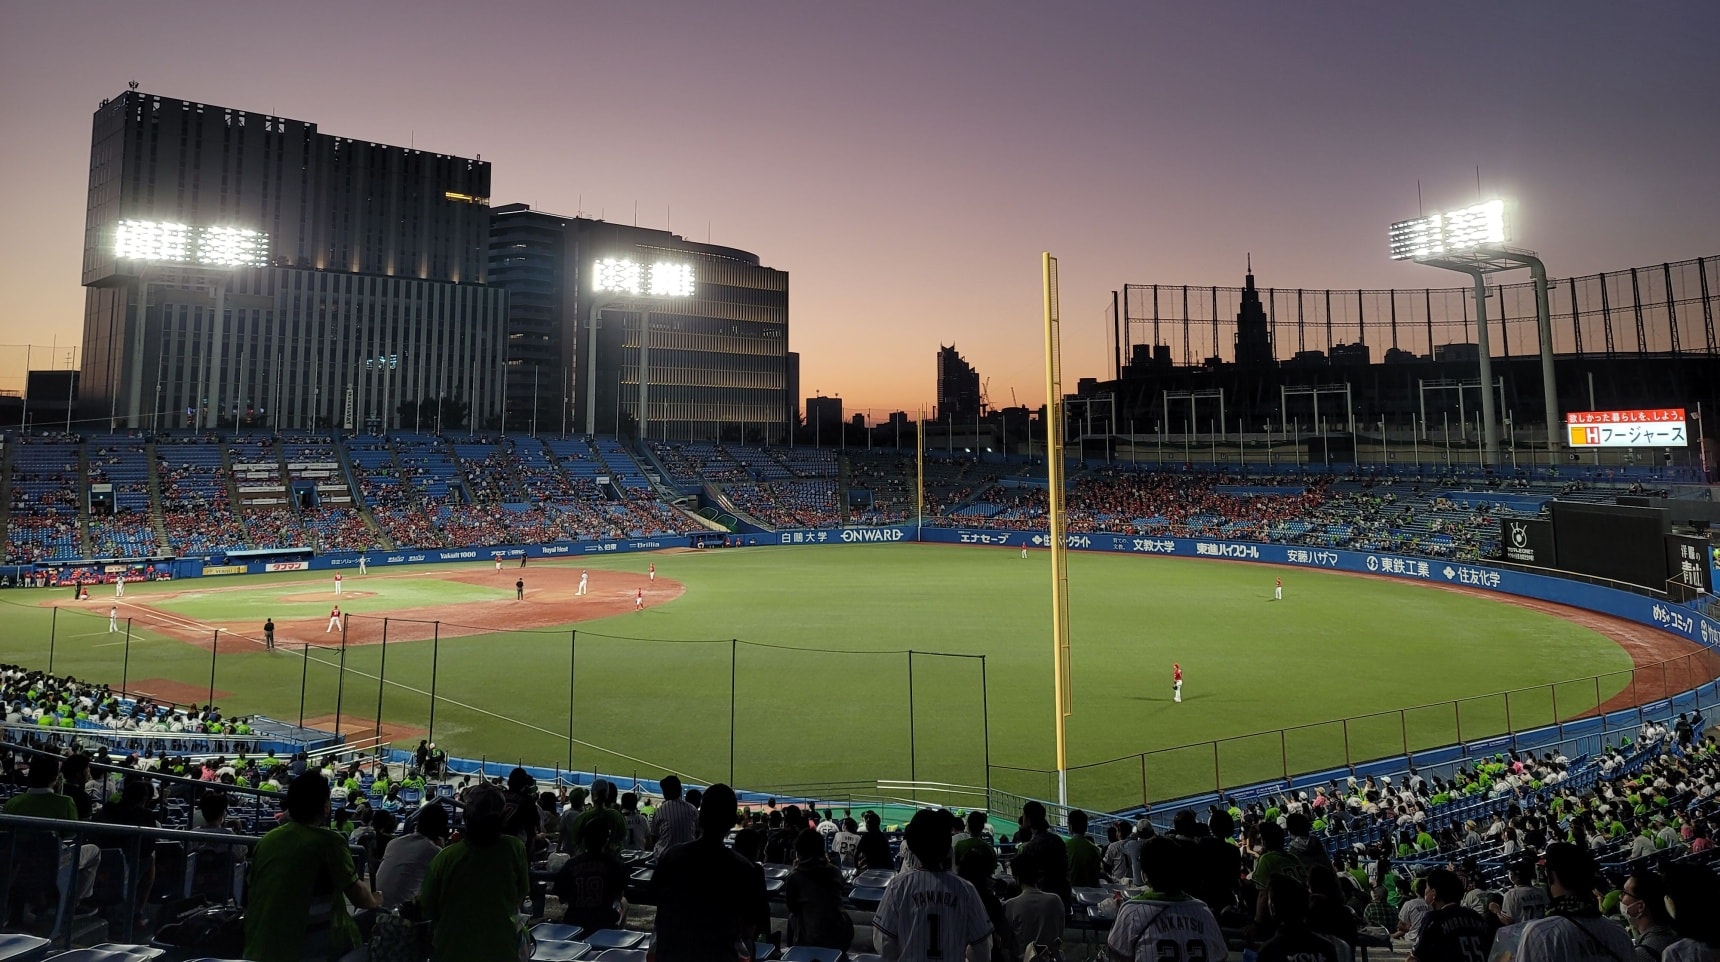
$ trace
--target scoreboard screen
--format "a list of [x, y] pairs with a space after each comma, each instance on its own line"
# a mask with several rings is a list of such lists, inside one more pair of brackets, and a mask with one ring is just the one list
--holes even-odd
[[1685, 447], [1689, 444], [1685, 409], [1646, 409], [1644, 410], [1570, 412], [1566, 415], [1568, 444], [1574, 448]]

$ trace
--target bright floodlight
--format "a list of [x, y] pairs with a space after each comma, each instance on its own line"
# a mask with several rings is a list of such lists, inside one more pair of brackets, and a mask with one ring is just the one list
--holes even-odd
[[694, 293], [694, 270], [691, 264], [679, 264], [658, 263], [651, 265], [649, 273], [649, 292], [655, 296], [681, 297], [690, 296]]
[[597, 261], [594, 266], [594, 291], [601, 293], [611, 293], [637, 295], [642, 291], [642, 265], [629, 259], [605, 258]]
[[594, 262], [593, 283], [595, 292], [638, 296], [671, 297], [691, 296], [694, 291], [694, 271], [691, 265], [661, 263], [644, 266], [628, 258], [605, 258]]
[[171, 263], [190, 263], [205, 267], [231, 268], [268, 266], [268, 234], [253, 230], [227, 227], [196, 227], [170, 222], [123, 220], [117, 226], [114, 251], [118, 259]]
[[1391, 259], [1422, 259], [1469, 251], [1486, 246], [1503, 244], [1507, 240], [1503, 201], [1495, 200], [1478, 205], [1393, 224], [1389, 232]]

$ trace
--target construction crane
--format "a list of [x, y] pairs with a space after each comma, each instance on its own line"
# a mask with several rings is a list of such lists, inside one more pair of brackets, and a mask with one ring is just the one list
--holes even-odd
[[983, 380], [980, 395], [980, 409], [983, 414], [990, 407], [989, 396], [989, 376]]

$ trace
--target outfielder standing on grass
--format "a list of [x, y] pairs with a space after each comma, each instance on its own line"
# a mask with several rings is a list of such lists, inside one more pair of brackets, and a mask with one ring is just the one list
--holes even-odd
[[1275, 579], [1274, 600], [1283, 600], [1283, 594], [1282, 579], [1280, 578]]
[[1173, 698], [1176, 703], [1180, 703], [1182, 699], [1183, 674], [1179, 663], [1173, 663]]

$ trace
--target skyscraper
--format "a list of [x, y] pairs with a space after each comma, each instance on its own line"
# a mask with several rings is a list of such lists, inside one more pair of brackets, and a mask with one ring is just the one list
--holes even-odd
[[981, 414], [981, 396], [980, 379], [976, 370], [962, 358], [954, 346], [941, 347], [937, 357], [936, 421], [970, 422]]
[[313, 123], [131, 91], [103, 103], [94, 114], [83, 273], [86, 296], [82, 385], [82, 417], [98, 423], [143, 428], [242, 426], [382, 428], [397, 425], [402, 402], [447, 397], [468, 410], [467, 422], [479, 426], [500, 416], [506, 293], [487, 284], [489, 165], [478, 160], [322, 134]]
[[520, 203], [493, 208], [489, 248], [492, 279], [511, 293], [508, 333], [508, 424], [523, 429], [535, 410], [539, 430], [559, 430], [563, 421], [581, 433], [640, 435], [656, 440], [715, 440], [722, 434], [775, 443], [786, 441], [797, 409], [795, 360], [789, 349], [789, 274], [761, 265], [759, 255], [731, 248], [693, 242], [668, 232], [536, 211]]

